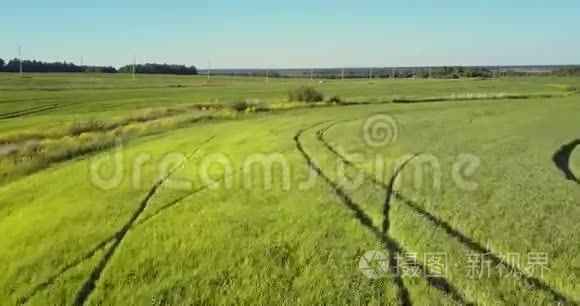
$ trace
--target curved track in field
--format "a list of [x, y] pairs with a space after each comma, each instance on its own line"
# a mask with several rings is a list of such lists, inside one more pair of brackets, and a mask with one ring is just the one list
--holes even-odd
[[[105, 249], [108, 244], [115, 240], [116, 236], [112, 235], [99, 243], [92, 249], [83, 255], [65, 266], [42, 282], [36, 285], [29, 294], [17, 300], [19, 304], [24, 304], [37, 294], [51, 286], [55, 281], [61, 277], [67, 272], [93, 257], [98, 252]], [[130, 229], [133, 230], [149, 222], [165, 211], [181, 203], [186, 199], [196, 194], [209, 188], [210, 185], [204, 185], [164, 205], [148, 216], [140, 219], [136, 222], [133, 225]], [[234, 172], [229, 175], [233, 175], [237, 172]], [[223, 181], [225, 177], [220, 180]]]
[[[388, 229], [388, 215], [390, 199], [394, 198], [401, 201], [406, 206], [431, 223], [436, 227], [441, 229], [449, 236], [455, 239], [473, 252], [484, 256], [496, 265], [502, 265], [516, 275], [519, 280], [535, 290], [539, 290], [549, 293], [552, 297], [555, 303], [559, 303], [574, 304], [575, 302], [546, 283], [535, 277], [528, 275], [516, 267], [506, 262], [493, 252], [448, 223], [442, 219], [429, 212], [418, 204], [412, 201], [393, 189], [394, 182], [404, 166], [410, 162], [411, 158], [395, 171], [391, 177], [388, 184], [379, 181], [375, 178], [365, 173], [366, 177], [377, 186], [386, 190], [386, 197], [383, 212], [385, 213], [384, 218]], [[358, 171], [362, 171], [352, 162], [347, 159], [333, 146], [324, 137], [326, 132], [336, 124], [332, 124], [317, 132], [317, 138], [323, 145], [330, 152], [342, 161], [342, 162]], [[580, 140], [578, 140], [574, 147], [580, 145]]]
[[[320, 167], [318, 167], [312, 157], [306, 151], [300, 139], [301, 135], [306, 131], [325, 123], [321, 122], [298, 131], [294, 137], [297, 150], [301, 153], [309, 167], [315, 171], [333, 190], [353, 216], [362, 225], [373, 234], [373, 236], [385, 246], [389, 252], [389, 267], [391, 271], [396, 271], [398, 264], [395, 255], [400, 254], [407, 264], [418, 269], [422, 278], [426, 281], [429, 286], [440, 291], [452, 299], [458, 304], [463, 304], [469, 305], [474, 304], [465, 300], [466, 299], [456, 288], [443, 277], [434, 277], [427, 267], [409, 258], [407, 251], [395, 240], [385, 232], [383, 232], [373, 224], [371, 217], [366, 214], [359, 204], [353, 201], [343, 189], [334, 181], [328, 177]], [[403, 305], [411, 305], [410, 297], [402, 279], [397, 275], [393, 275], [397, 287], [399, 302]]]
[[197, 147], [183, 162], [172, 169], [164, 176], [157, 181], [155, 183], [149, 190], [144, 199], [140, 203], [138, 209], [133, 214], [126, 224], [114, 234], [114, 240], [113, 244], [90, 274], [89, 277], [78, 292], [77, 292], [74, 304], [77, 305], [84, 305], [94, 290], [97, 283], [99, 281], [103, 271], [105, 269], [115, 252], [123, 241], [126, 235], [135, 222], [141, 215], [147, 206], [150, 200], [161, 186], [169, 179], [169, 177], [182, 168], [187, 160], [193, 157], [199, 150], [202, 146], [213, 139], [213, 137], [208, 140]]
[[38, 293], [48, 288], [59, 278], [67, 272], [93, 257], [100, 251], [105, 249], [111, 242], [113, 243], [110, 248], [92, 272], [87, 280], [77, 294], [75, 301], [75, 305], [83, 305], [91, 294], [102, 272], [110, 259], [124, 238], [128, 231], [146, 223], [160, 214], [164, 211], [178, 204], [189, 197], [208, 188], [209, 185], [202, 186], [184, 195], [161, 207], [150, 215], [137, 221], [158, 189], [176, 172], [184, 166], [185, 161], [189, 160], [194, 157], [200, 149], [215, 137], [212, 137], [196, 147], [194, 151], [188, 155], [186, 160], [181, 164], [175, 167], [167, 174], [155, 182], [128, 221], [122, 228], [111, 236], [100, 242], [93, 248], [80, 257], [60, 269], [41, 283], [34, 286], [30, 293], [25, 296], [18, 299], [18, 304], [25, 304]]
[[[576, 139], [576, 140], [564, 145], [558, 150], [553, 155], [552, 159], [557, 168], [563, 172], [567, 180], [573, 181], [580, 184], [580, 173], [574, 173], [570, 166], [570, 162], [572, 155], [577, 148], [580, 147], [580, 139]], [[579, 152], [575, 154], [580, 154]]]
[[[472, 304], [465, 300], [465, 296], [444, 278], [431, 276], [429, 268], [406, 257], [407, 252], [402, 245], [389, 235], [389, 213], [393, 198], [399, 201], [438, 228], [442, 230], [450, 237], [457, 240], [473, 252], [484, 254], [495, 264], [502, 264], [519, 276], [519, 279], [533, 289], [550, 293], [556, 303], [574, 304], [574, 302], [539, 279], [527, 275], [515, 267], [510, 266], [498, 256], [456, 228], [432, 213], [426, 210], [420, 205], [406, 198], [393, 188], [395, 181], [404, 168], [415, 157], [411, 158], [395, 170], [388, 183], [382, 182], [365, 173], [366, 177], [375, 185], [385, 190], [386, 194], [383, 206], [383, 217], [382, 230], [373, 224], [371, 217], [333, 180], [318, 166], [311, 155], [306, 151], [300, 139], [303, 133], [326, 123], [330, 124], [316, 132], [317, 140], [330, 152], [351, 168], [361, 171], [353, 162], [347, 159], [330, 143], [325, 139], [325, 133], [339, 123], [357, 119], [350, 119], [337, 122], [323, 121], [300, 130], [295, 134], [294, 139], [297, 149], [305, 159], [309, 167], [330, 186], [346, 207], [361, 224], [372, 233], [377, 240], [384, 244], [389, 254], [389, 265], [390, 271], [397, 271], [398, 267], [396, 256], [400, 255], [408, 265], [418, 268], [422, 276], [429, 285], [450, 297], [458, 304]], [[158, 189], [177, 169], [173, 169], [168, 175], [156, 181], [129, 220], [119, 231], [101, 242], [85, 254], [62, 268], [43, 282], [35, 286], [28, 295], [18, 300], [19, 304], [24, 304], [38, 293], [48, 288], [58, 279], [73, 268], [92, 258], [100, 251], [105, 251], [103, 257], [91, 273], [89, 277], [77, 293], [75, 304], [82, 305], [87, 302], [102, 274], [116, 250], [124, 239], [128, 231], [148, 222], [166, 210], [177, 205], [187, 198], [208, 188], [209, 184], [202, 186], [162, 206], [146, 217], [141, 216], [147, 205]], [[401, 277], [393, 274], [394, 282], [397, 290], [399, 303], [403, 305], [412, 305], [408, 291]], [[564, 150], [569, 159], [574, 149], [580, 143], [578, 139], [576, 144], [568, 151]], [[191, 158], [210, 139], [197, 147], [194, 152], [187, 157]], [[227, 175], [233, 175], [236, 171]]]
[[52, 105], [36, 106], [31, 108], [5, 113], [0, 114], [0, 120], [3, 119], [10, 119], [33, 114], [36, 114], [48, 111], [53, 110], [59, 107], [57, 104], [50, 104]]

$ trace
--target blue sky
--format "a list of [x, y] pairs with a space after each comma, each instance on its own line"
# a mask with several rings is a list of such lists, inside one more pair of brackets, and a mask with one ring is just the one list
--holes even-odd
[[580, 0], [502, 0], [472, 1], [468, 0], [394, 1], [348, 0], [228, 1], [222, 0], [200, 1], [114, 1], [110, 0], [88, 1], [53, 1], [5, 0], [1, 2], [0, 33], [0, 59], [16, 57], [18, 45], [22, 44], [24, 58], [79, 62], [82, 55], [86, 64], [97, 65], [111, 64], [117, 66], [130, 63], [135, 53], [138, 62], [159, 62], [191, 64], [204, 70], [209, 56], [214, 68], [354, 67], [360, 66], [472, 65], [559, 64], [580, 64]]

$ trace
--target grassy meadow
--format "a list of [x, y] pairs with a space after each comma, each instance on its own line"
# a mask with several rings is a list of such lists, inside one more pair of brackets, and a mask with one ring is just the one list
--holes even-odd
[[[580, 300], [580, 230], [580, 133], [580, 78], [548, 77], [442, 80], [314, 80], [291, 78], [216, 77], [140, 75], [134, 81], [126, 74], [31, 74], [20, 80], [15, 74], [0, 73], [0, 233], [0, 305], [342, 304], [405, 305], [499, 304], [526, 305], [577, 304]], [[340, 96], [341, 104], [288, 102], [288, 91], [307, 84], [329, 97]], [[359, 269], [362, 256], [373, 249], [387, 255], [383, 277], [367, 279]], [[376, 116], [390, 120], [377, 134], [367, 134], [366, 124]], [[239, 111], [232, 107], [242, 101], [258, 107]], [[388, 143], [374, 144], [373, 138], [392, 137]], [[444, 263], [429, 260], [436, 255], [445, 257]]]
[[371, 81], [364, 79], [348, 80], [344, 82], [337, 80], [325, 80], [323, 84], [316, 80], [289, 78], [270, 78], [266, 84], [266, 78], [213, 76], [208, 84], [206, 76], [137, 75], [137, 80], [132, 80], [131, 76], [126, 74], [25, 74], [25, 78], [20, 79], [9, 73], [0, 73], [0, 102], [2, 109], [0, 116], [3, 120], [0, 132], [4, 133], [43, 129], [67, 122], [88, 119], [106, 119], [117, 116], [130, 115], [141, 109], [175, 106], [181, 104], [204, 103], [229, 103], [247, 100], [269, 103], [286, 101], [288, 91], [300, 85], [309, 84], [319, 89], [328, 96], [337, 95], [348, 101], [357, 102], [386, 102], [395, 99], [408, 99], [449, 97], [453, 95], [480, 94], [496, 95], [501, 94], [563, 94], [576, 91], [580, 86], [580, 82], [575, 78], [508, 78], [484, 80], [474, 79], [448, 80], [401, 79], [395, 80], [375, 79]]

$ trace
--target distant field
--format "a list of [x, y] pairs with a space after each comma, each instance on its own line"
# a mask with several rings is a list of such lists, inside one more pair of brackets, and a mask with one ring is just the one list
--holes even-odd
[[455, 94], [484, 93], [530, 94], [566, 92], [580, 87], [580, 81], [576, 78], [507, 78], [488, 80], [465, 79], [461, 80], [394, 80], [376, 79], [371, 82], [367, 80], [325, 81], [321, 85], [318, 80], [291, 78], [270, 78], [268, 84], [264, 78], [215, 76], [208, 85], [206, 76], [138, 75], [135, 81], [127, 74], [26, 74], [24, 79], [19, 79], [16, 74], [0, 73], [0, 99], [2, 123], [0, 127], [0, 133], [18, 130], [28, 130], [56, 125], [66, 122], [94, 118], [106, 118], [130, 114], [139, 109], [194, 103], [229, 103], [242, 100], [253, 100], [267, 102], [278, 102], [286, 100], [288, 91], [300, 85], [309, 84], [317, 88], [328, 96], [337, 95], [347, 100], [357, 102], [382, 101], [390, 101], [394, 98], [440, 97]]
[[[119, 135], [126, 135], [127, 129], [147, 129], [138, 124], [154, 122], [153, 133], [136, 134], [122, 145], [79, 152], [0, 185], [0, 255], [0, 300], [4, 305], [111, 304], [165, 305], [186, 304], [448, 304], [517, 305], [572, 304], [580, 302], [580, 230], [580, 183], [569, 176], [580, 177], [580, 99], [578, 78], [507, 78], [488, 80], [360, 80], [313, 82], [303, 79], [279, 79], [216, 77], [207, 85], [205, 77], [139, 75], [134, 82], [128, 75], [36, 74], [20, 80], [13, 73], [0, 76], [0, 137], [24, 133], [19, 141], [33, 139], [48, 129], [93, 119], [109, 122], [115, 117], [131, 116], [150, 108], [170, 108], [188, 104], [219, 105], [227, 109], [178, 108], [120, 126]], [[335, 95], [361, 105], [340, 105], [265, 112], [234, 112], [227, 107], [236, 102], [257, 100], [272, 105], [286, 101], [288, 91], [308, 83], [327, 96]], [[374, 249], [387, 256], [372, 264], [370, 270], [386, 273], [374, 279], [363, 276], [361, 256]], [[86, 131], [48, 139], [48, 144], [58, 146], [102, 135]], [[412, 100], [438, 100], [431, 103], [392, 103], [395, 98]], [[176, 111], [185, 121], [166, 122]], [[117, 131], [98, 126], [107, 135]], [[31, 149], [27, 158], [39, 153]]]

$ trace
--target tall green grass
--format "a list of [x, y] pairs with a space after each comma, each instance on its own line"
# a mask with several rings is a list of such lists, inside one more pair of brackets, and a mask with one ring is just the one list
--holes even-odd
[[136, 123], [143, 123], [164, 118], [172, 117], [191, 112], [206, 111], [213, 111], [221, 109], [222, 105], [191, 104], [193, 105], [182, 105], [166, 108], [148, 108], [141, 110], [134, 114], [130, 115], [117, 117], [105, 120], [93, 119], [93, 118], [83, 121], [76, 121], [44, 130], [36, 130], [11, 133], [0, 135], [0, 144], [17, 143], [32, 139], [50, 139], [59, 138], [67, 136], [77, 136], [84, 133], [91, 132], [100, 132], [111, 131], [123, 126]]
[[0, 184], [48, 167], [52, 164], [74, 158], [85, 154], [109, 149], [118, 144], [141, 137], [168, 131], [205, 120], [226, 120], [235, 118], [240, 114], [249, 114], [258, 112], [283, 111], [308, 107], [326, 107], [334, 104], [326, 102], [318, 102], [305, 104], [301, 102], [286, 102], [268, 105], [262, 103], [248, 102], [238, 102], [227, 107], [220, 105], [197, 105], [166, 109], [149, 109], [141, 112], [136, 116], [114, 119], [110, 121], [94, 120], [83, 122], [77, 122], [44, 132], [16, 134], [9, 137], [5, 137], [3, 146], [8, 148], [0, 156]]
[[483, 100], [512, 99], [523, 99], [544, 98], [561, 97], [568, 94], [556, 93], [542, 93], [528, 94], [506, 93], [465, 93], [455, 94], [444, 96], [422, 97], [405, 97], [397, 96], [392, 99], [392, 102], [397, 103], [433, 102], [456, 101]]
[[[60, 137], [39, 139], [37, 142], [20, 147], [0, 157], [0, 184], [8, 181], [34, 172], [46, 168], [52, 164], [77, 157], [88, 153], [110, 149], [117, 144], [126, 142], [137, 138], [167, 131], [205, 120], [223, 120], [235, 117], [235, 113], [228, 110], [186, 113], [181, 115], [144, 121], [137, 121], [109, 128], [112, 124], [90, 122], [79, 125], [67, 130], [76, 132]], [[84, 127], [79, 130], [79, 126]]]

